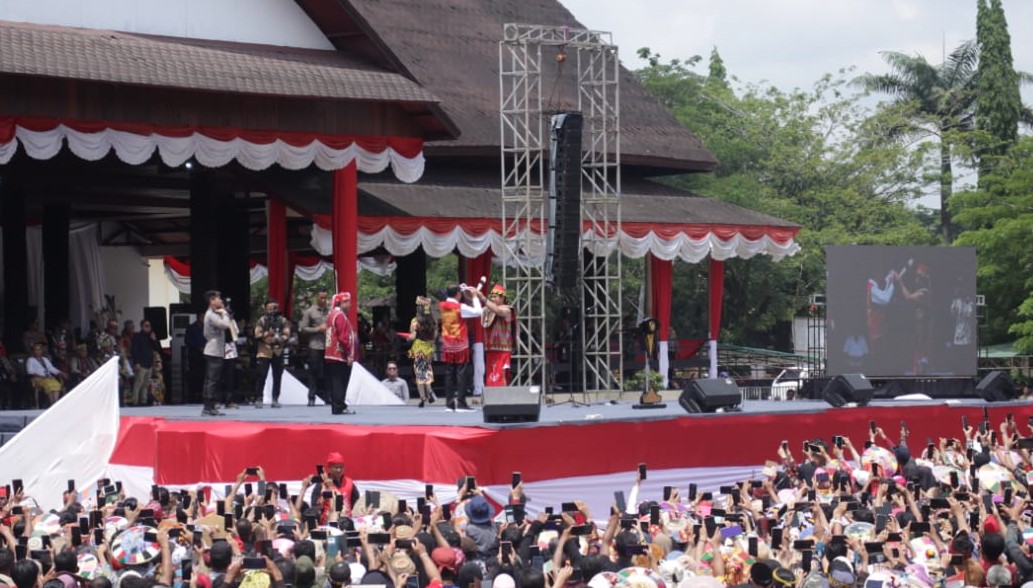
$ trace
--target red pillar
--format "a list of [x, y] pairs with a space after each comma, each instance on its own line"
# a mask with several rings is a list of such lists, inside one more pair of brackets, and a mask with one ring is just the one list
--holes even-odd
[[285, 297], [287, 292], [287, 257], [286, 224], [286, 208], [283, 202], [276, 198], [270, 198], [267, 202], [267, 253], [268, 275], [268, 298], [277, 300], [285, 312], [289, 305]]
[[357, 325], [357, 281], [358, 225], [357, 221], [358, 211], [357, 171], [355, 161], [345, 167], [334, 171], [333, 182], [333, 199], [332, 208], [334, 264], [336, 275], [338, 292], [351, 292], [352, 302], [349, 317], [353, 325]]

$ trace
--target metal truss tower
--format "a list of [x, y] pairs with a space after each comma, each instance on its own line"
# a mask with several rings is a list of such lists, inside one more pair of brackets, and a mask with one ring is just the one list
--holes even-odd
[[520, 327], [512, 360], [513, 385], [545, 385], [546, 300], [545, 261], [547, 220], [546, 153], [547, 142], [542, 83], [542, 47], [576, 51], [578, 106], [585, 123], [582, 155], [581, 240], [579, 265], [582, 318], [581, 333], [584, 364], [580, 371], [584, 392], [612, 391], [620, 387], [613, 373], [622, 369], [621, 259], [617, 245], [620, 232], [620, 170], [619, 65], [618, 52], [609, 33], [540, 25], [506, 24], [499, 50], [502, 221], [503, 243], [503, 276], [514, 305]]

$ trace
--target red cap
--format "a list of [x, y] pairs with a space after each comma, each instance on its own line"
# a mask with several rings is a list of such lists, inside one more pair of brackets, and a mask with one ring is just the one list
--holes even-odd
[[329, 465], [339, 464], [340, 465], [344, 465], [343, 456], [338, 452], [331, 452], [326, 459], [326, 464]]

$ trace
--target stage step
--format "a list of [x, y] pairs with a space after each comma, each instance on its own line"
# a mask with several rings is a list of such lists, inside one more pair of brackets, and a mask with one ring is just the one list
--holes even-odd
[[0, 415], [0, 446], [2, 446], [12, 439], [35, 418], [31, 416]]

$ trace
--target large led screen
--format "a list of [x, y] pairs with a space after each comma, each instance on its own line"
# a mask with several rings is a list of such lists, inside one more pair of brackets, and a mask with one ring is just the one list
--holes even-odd
[[827, 288], [827, 371], [829, 375], [860, 373], [870, 377], [973, 376], [977, 368], [976, 261], [974, 248], [947, 247], [832, 246], [826, 248]]

